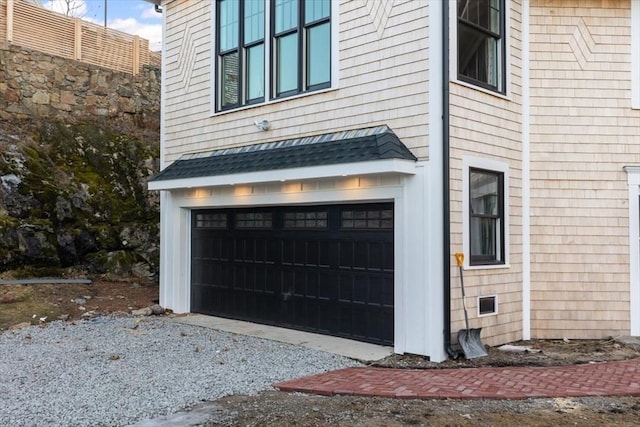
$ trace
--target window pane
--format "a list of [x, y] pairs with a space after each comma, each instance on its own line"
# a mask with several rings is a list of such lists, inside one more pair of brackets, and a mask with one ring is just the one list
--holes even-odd
[[261, 44], [247, 49], [247, 100], [252, 100], [264, 97], [264, 46]]
[[210, 214], [196, 214], [196, 228], [210, 228], [223, 229], [227, 227], [227, 215], [223, 213], [214, 213]]
[[499, 69], [498, 56], [499, 44], [497, 40], [473, 28], [461, 24], [458, 29], [459, 30], [458, 43], [458, 67], [460, 74], [471, 78], [478, 81], [487, 83], [495, 87], [498, 86]]
[[474, 171], [470, 173], [471, 189], [471, 208], [472, 214], [477, 215], [483, 214], [496, 216], [499, 215], [499, 180], [498, 175], [479, 172]]
[[380, 229], [393, 229], [393, 211], [389, 210], [375, 210], [361, 211], [342, 211], [341, 216], [341, 228]]
[[496, 33], [500, 33], [500, 8], [501, 0], [458, 0], [458, 17], [466, 21]]
[[328, 23], [310, 28], [308, 33], [307, 62], [307, 86], [312, 86], [330, 81], [330, 25]]
[[489, 28], [492, 32], [496, 33], [500, 33], [500, 0], [491, 0], [490, 19]]
[[284, 224], [284, 228], [288, 229], [295, 228], [327, 228], [327, 211], [313, 212], [286, 212], [284, 216], [285, 219]]
[[286, 37], [282, 37], [277, 40], [277, 89], [276, 91], [278, 95], [291, 90], [296, 90], [298, 87], [298, 57], [297, 53], [298, 37], [297, 32]]
[[245, 0], [244, 7], [244, 44], [246, 45], [256, 41], [262, 40], [264, 37], [264, 0]]
[[230, 54], [226, 55], [221, 58], [221, 103], [223, 107], [238, 104], [238, 53], [235, 52]]
[[255, 213], [251, 212], [249, 213], [236, 213], [236, 228], [272, 228], [272, 213]]
[[470, 239], [471, 249], [470, 247], [472, 257], [480, 257], [494, 260], [498, 259], [496, 254], [497, 242], [497, 224], [498, 220], [494, 218], [478, 217], [471, 217], [470, 220], [472, 238]]
[[328, 17], [330, 14], [330, 0], [305, 0], [305, 24], [310, 23], [317, 20]]
[[225, 51], [234, 48], [238, 46], [239, 20], [239, 2], [232, 0], [221, 0], [219, 4], [219, 27], [220, 47], [220, 51]]
[[278, 33], [297, 27], [298, 23], [298, 0], [276, 0], [275, 5], [275, 31]]

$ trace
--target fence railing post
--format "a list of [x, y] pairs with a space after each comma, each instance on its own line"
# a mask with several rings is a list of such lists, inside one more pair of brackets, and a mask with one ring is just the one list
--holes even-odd
[[13, 33], [14, 21], [13, 14], [14, 4], [14, 0], [7, 0], [6, 7], [7, 7], [7, 11], [6, 34], [7, 43], [11, 43], [13, 39]]
[[140, 36], [134, 36], [132, 41], [133, 45], [132, 54], [132, 72], [134, 76], [139, 75], [140, 63]]
[[80, 18], [75, 18], [74, 23], [74, 60], [81, 60], [82, 54], [82, 24]]

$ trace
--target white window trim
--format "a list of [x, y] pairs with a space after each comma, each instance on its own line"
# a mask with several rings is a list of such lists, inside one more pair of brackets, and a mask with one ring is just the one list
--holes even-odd
[[339, 87], [339, 15], [339, 1], [330, 1], [331, 9], [331, 82], [330, 87], [315, 91], [307, 92], [288, 97], [275, 99], [270, 99], [271, 75], [270, 55], [272, 42], [270, 31], [270, 23], [271, 15], [270, 0], [264, 0], [265, 4], [265, 37], [264, 41], [265, 57], [265, 102], [240, 106], [237, 108], [220, 111], [216, 111], [217, 103], [217, 82], [216, 65], [217, 57], [215, 37], [216, 31], [217, 9], [216, 4], [216, 0], [211, 0], [210, 43], [211, 60], [210, 61], [210, 80], [211, 84], [210, 95], [210, 117], [222, 115], [286, 101], [302, 97], [310, 96], [335, 90]]
[[[450, 81], [455, 83], [490, 95], [509, 100], [511, 99], [510, 92], [510, 71], [511, 46], [509, 41], [510, 27], [510, 7], [511, 1], [505, 0], [504, 4], [505, 10], [505, 21], [503, 39], [505, 46], [504, 71], [505, 75], [504, 82], [504, 93], [493, 91], [458, 79], [458, 67], [457, 60], [458, 56], [457, 49], [457, 26], [458, 22], [457, 9], [457, 1], [449, 1], [449, 45]], [[632, 0], [639, 2], [640, 0]]]
[[[489, 295], [481, 295], [477, 297], [477, 317], [481, 317], [494, 316], [498, 314], [499, 312], [499, 308], [498, 295], [496, 294], [491, 294]], [[481, 314], [480, 311], [480, 299], [484, 299], [482, 298], [494, 298], [494, 311], [490, 313]]]
[[631, 104], [633, 109], [640, 109], [640, 0], [632, 0], [631, 5], [631, 75], [631, 80], [632, 95]]
[[[630, 280], [630, 335], [635, 336], [640, 335], [640, 166], [627, 166], [623, 168], [627, 172], [628, 184], [629, 227], [629, 249], [630, 263], [629, 267], [630, 273], [629, 282]], [[640, 0], [634, 0], [636, 3]]]
[[[470, 270], [510, 268], [509, 261], [509, 171], [507, 163], [495, 160], [485, 158], [466, 156], [462, 156], [462, 185], [463, 189], [462, 194], [463, 240], [464, 268]], [[469, 186], [469, 172], [471, 168], [481, 169], [503, 173], [503, 186], [504, 240], [504, 264], [478, 265], [470, 265], [470, 236], [469, 229], [470, 225]]]

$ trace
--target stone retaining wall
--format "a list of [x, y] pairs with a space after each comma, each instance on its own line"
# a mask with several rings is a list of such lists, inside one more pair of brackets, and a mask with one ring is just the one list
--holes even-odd
[[45, 117], [51, 120], [59, 120], [67, 122], [87, 121], [102, 122], [108, 121], [110, 126], [115, 126], [123, 131], [133, 128], [154, 131], [159, 131], [160, 93], [160, 69], [156, 67], [145, 67], [141, 73], [136, 76], [50, 55], [13, 45], [5, 46], [0, 45], [0, 119], [9, 120]]

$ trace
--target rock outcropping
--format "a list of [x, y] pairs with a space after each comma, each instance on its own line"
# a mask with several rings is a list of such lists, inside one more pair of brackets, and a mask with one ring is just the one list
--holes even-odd
[[22, 268], [26, 266], [43, 267], [60, 267], [81, 266], [91, 272], [152, 277], [156, 273], [158, 261], [158, 227], [159, 215], [157, 194], [146, 191], [146, 179], [157, 171], [158, 143], [157, 138], [139, 139], [93, 124], [66, 124], [59, 122], [49, 122], [41, 119], [38, 124], [28, 121], [10, 122], [0, 120], [0, 270]]

